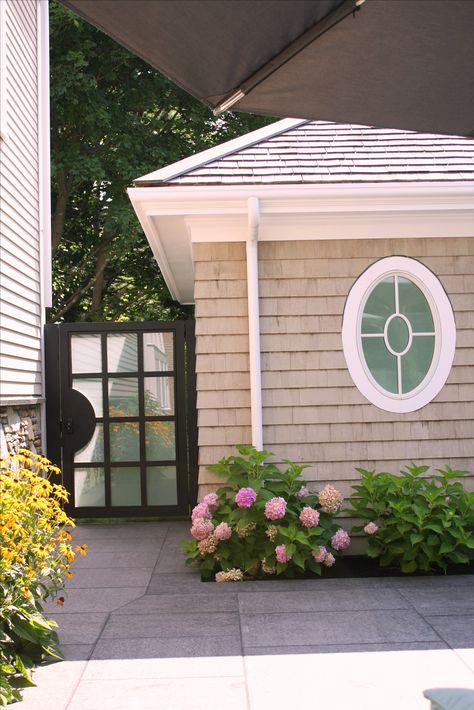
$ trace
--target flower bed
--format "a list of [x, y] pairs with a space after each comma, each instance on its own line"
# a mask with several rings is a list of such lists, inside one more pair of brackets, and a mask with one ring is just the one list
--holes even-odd
[[272, 454], [266, 451], [260, 452], [250, 446], [237, 446], [238, 455], [226, 458], [208, 468], [227, 479], [226, 483], [215, 492], [207, 495], [193, 510], [191, 532], [193, 539], [183, 543], [187, 564], [198, 564], [203, 578], [214, 578], [217, 582], [236, 581], [279, 575], [290, 577], [300, 574], [320, 574], [335, 564], [338, 553], [349, 546], [350, 538], [346, 531], [339, 527], [334, 519], [343, 504], [343, 496], [332, 485], [326, 485], [319, 493], [310, 493], [301, 480], [301, 474], [304, 468], [288, 461], [286, 470], [282, 471], [274, 465], [265, 462]]
[[[63, 658], [58, 648], [55, 622], [47, 619], [42, 612], [42, 602], [49, 597], [55, 597], [64, 586], [64, 578], [71, 577], [69, 567], [75, 556], [71, 544], [71, 534], [67, 528], [75, 526], [61, 507], [67, 500], [67, 493], [63, 487], [48, 480], [61, 472], [46, 459], [23, 449], [18, 455], [8, 456], [0, 462], [0, 692], [0, 706], [22, 699], [19, 688], [34, 684], [32, 680], [32, 668], [46, 658]], [[86, 554], [86, 545], [76, 547], [77, 553]], [[58, 597], [57, 603], [64, 604], [64, 597]]]

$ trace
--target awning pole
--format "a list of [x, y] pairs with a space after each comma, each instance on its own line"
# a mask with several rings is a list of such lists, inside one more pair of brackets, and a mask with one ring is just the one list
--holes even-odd
[[261, 375], [259, 302], [258, 250], [258, 241], [260, 221], [260, 206], [258, 198], [251, 196], [248, 200], [248, 234], [246, 244], [247, 274], [248, 305], [249, 343], [250, 378], [251, 413], [252, 445], [259, 451], [263, 450], [262, 398]]

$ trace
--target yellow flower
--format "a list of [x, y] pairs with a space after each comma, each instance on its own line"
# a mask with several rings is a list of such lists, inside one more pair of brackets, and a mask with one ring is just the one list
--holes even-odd
[[75, 552], [79, 552], [81, 556], [86, 556], [87, 554], [87, 546], [88, 545], [84, 544], [79, 546], [79, 545], [75, 547]]
[[72, 579], [73, 577], [73, 573], [69, 572], [70, 571], [65, 571], [64, 574], [67, 579]]

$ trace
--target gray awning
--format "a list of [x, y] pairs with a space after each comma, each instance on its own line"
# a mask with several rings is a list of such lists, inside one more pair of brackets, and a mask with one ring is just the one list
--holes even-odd
[[60, 0], [67, 6], [154, 66], [194, 96], [214, 109], [228, 99], [237, 99], [231, 109], [276, 116], [317, 119], [446, 134], [474, 136], [474, 0], [269, 0]]

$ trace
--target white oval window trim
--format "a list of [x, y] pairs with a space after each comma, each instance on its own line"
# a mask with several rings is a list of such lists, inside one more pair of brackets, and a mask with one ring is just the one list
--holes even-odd
[[[380, 259], [365, 270], [354, 283], [348, 295], [344, 309], [342, 329], [342, 341], [344, 354], [347, 366], [355, 385], [364, 396], [377, 407], [390, 412], [403, 413], [414, 411], [428, 404], [440, 391], [444, 385], [451, 369], [455, 353], [456, 335], [455, 319], [450, 301], [442, 285], [433, 272], [417, 260], [406, 257], [395, 256]], [[428, 372], [424, 379], [413, 391], [403, 395], [393, 394], [384, 389], [369, 375], [362, 349], [361, 326], [362, 314], [369, 295], [378, 282], [385, 278], [395, 274], [406, 277], [415, 283], [425, 295], [432, 312], [435, 332], [435, 344], [432, 362]]]

